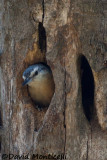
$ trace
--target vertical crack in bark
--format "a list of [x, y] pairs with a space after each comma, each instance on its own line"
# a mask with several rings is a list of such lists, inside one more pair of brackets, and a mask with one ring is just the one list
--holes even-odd
[[9, 99], [10, 103], [9, 112], [9, 151], [11, 151], [11, 147], [12, 149], [11, 144], [12, 142], [13, 144], [12, 139], [12, 128], [11, 130], [12, 118], [11, 119], [13, 111], [13, 107], [14, 101], [12, 100], [16, 100], [14, 98], [13, 91], [14, 93], [13, 86], [15, 87], [14, 83], [15, 75], [15, 62], [16, 64], [15, 57], [15, 39], [16, 38], [12, 37], [11, 42], [11, 57], [12, 63], [11, 61], [12, 67], [12, 77], [9, 83], [10, 83], [10, 92], [9, 90], [10, 94], [9, 92], [10, 96]]
[[92, 149], [92, 121], [91, 123], [91, 151]]
[[88, 160], [88, 139], [87, 142], [87, 151], [86, 160]]
[[47, 47], [47, 42], [45, 41], [47, 41], [45, 28], [44, 28], [43, 24], [44, 20], [44, 0], [42, 2], [43, 13], [42, 16], [42, 22], [39, 22], [38, 28], [39, 38], [39, 46], [41, 50], [42, 54], [43, 52], [46, 53]]
[[39, 31], [39, 46], [41, 50], [42, 54], [43, 52], [46, 53], [47, 48], [46, 43], [47, 39], [46, 41], [47, 37], [46, 39], [46, 33], [45, 29], [43, 25], [43, 23], [39, 22], [38, 33]]
[[0, 109], [0, 130], [3, 126], [2, 120], [2, 116], [1, 107]]
[[12, 41], [12, 64], [13, 76], [12, 78], [15, 78], [15, 74], [16, 64], [16, 60], [15, 56], [16, 58], [15, 53], [15, 38], [13, 36]]
[[2, 115], [1, 110], [0, 109], [0, 154], [1, 152], [1, 143], [3, 142], [1, 142], [3, 134], [2, 131], [3, 133], [3, 129], [2, 118], [1, 114]]
[[64, 119], [64, 126], [65, 132], [65, 136], [64, 149], [64, 154], [67, 154], [65, 153], [66, 149], [66, 114], [65, 116], [66, 112], [66, 71], [65, 69], [64, 78], [64, 91], [65, 89], [64, 96], [64, 113], [63, 111]]
[[42, 25], [44, 22], [44, 0], [42, 1], [42, 5], [43, 13], [42, 16]]

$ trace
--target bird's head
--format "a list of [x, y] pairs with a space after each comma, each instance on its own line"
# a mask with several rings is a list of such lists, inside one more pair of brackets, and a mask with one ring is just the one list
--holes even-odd
[[24, 81], [22, 85], [24, 86], [25, 85], [29, 85], [30, 83], [31, 82], [36, 79], [39, 79], [44, 77], [48, 74], [52, 74], [51, 70], [49, 66], [43, 63], [39, 63], [32, 65], [27, 68], [23, 73], [22, 79], [23, 77]]

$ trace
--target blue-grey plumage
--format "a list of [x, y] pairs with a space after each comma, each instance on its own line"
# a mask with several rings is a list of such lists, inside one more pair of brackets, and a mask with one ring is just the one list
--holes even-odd
[[23, 85], [28, 85], [29, 92], [31, 97], [36, 104], [40, 106], [49, 106], [50, 103], [53, 95], [54, 94], [55, 86], [53, 78], [52, 72], [49, 66], [43, 63], [38, 63], [36, 64], [35, 64], [29, 67], [24, 71], [23, 76], [24, 81], [22, 85], [25, 86]]

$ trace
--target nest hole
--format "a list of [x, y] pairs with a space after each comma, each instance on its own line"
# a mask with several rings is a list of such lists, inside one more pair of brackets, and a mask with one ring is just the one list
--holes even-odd
[[90, 66], [86, 58], [84, 57], [86, 56], [81, 56], [80, 65], [81, 63], [80, 67], [81, 73], [81, 81], [82, 97], [82, 102], [84, 113], [88, 121], [90, 122], [93, 116], [94, 106], [94, 80], [92, 71]]

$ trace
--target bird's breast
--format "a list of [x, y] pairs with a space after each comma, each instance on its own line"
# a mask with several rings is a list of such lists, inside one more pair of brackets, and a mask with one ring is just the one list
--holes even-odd
[[29, 87], [29, 92], [32, 99], [36, 102], [41, 104], [45, 106], [48, 106], [49, 105], [51, 100], [54, 93], [54, 87], [55, 89], [54, 85], [54, 81], [52, 76], [48, 75], [42, 78], [37, 78], [33, 81], [30, 83], [28, 89]]

